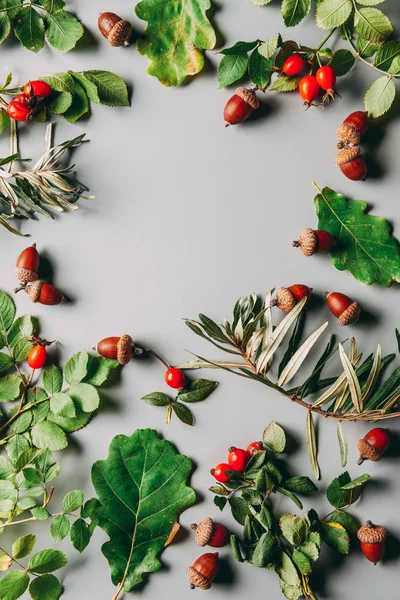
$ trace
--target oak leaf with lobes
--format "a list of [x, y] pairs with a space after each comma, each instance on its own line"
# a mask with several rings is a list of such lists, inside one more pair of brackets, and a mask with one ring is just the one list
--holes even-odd
[[362, 283], [369, 285], [375, 282], [384, 287], [389, 287], [394, 281], [400, 283], [400, 244], [391, 234], [391, 226], [384, 218], [371, 215], [367, 213], [367, 202], [360, 200], [348, 200], [342, 195], [325, 186], [323, 190], [317, 188], [319, 192], [314, 200], [318, 219], [318, 228], [328, 232], [339, 242], [331, 250], [331, 258], [334, 265], [338, 270], [347, 270]]
[[195, 491], [186, 484], [193, 465], [188, 458], [178, 454], [170, 442], [160, 439], [155, 429], [136, 430], [130, 437], [122, 435], [116, 436], [111, 443], [107, 459], [98, 461], [92, 466], [92, 479], [99, 501], [92, 501], [91, 517], [108, 535], [110, 539], [101, 548], [109, 563], [113, 583], [119, 587], [115, 599], [123, 589], [127, 593], [142, 581], [144, 574], [159, 570], [162, 566], [158, 556], [163, 549], [180, 514], [195, 502]]

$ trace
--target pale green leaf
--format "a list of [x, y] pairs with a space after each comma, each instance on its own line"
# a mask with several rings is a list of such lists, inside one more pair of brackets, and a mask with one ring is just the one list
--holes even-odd
[[282, 41], [280, 34], [277, 35], [270, 38], [264, 42], [258, 47], [258, 51], [261, 55], [267, 59], [272, 58], [275, 52]]
[[41, 574], [45, 574], [50, 573], [59, 569], [63, 567], [67, 564], [68, 560], [64, 553], [58, 550], [50, 549], [52, 550], [42, 550], [34, 554], [29, 561], [28, 568], [35, 573]]
[[50, 574], [45, 574], [32, 580], [29, 587], [29, 592], [33, 600], [58, 600], [63, 592], [62, 587], [59, 581], [54, 575]]
[[392, 33], [393, 28], [387, 16], [379, 10], [375, 8], [363, 8], [356, 11], [355, 14], [354, 26], [359, 35], [363, 38], [375, 42], [379, 42], [385, 40]]
[[400, 44], [393, 40], [391, 40], [381, 46], [381, 47], [377, 52], [374, 58], [374, 65], [379, 68], [385, 71], [389, 72], [393, 62], [395, 58], [400, 55]]
[[71, 418], [75, 417], [76, 413], [75, 406], [71, 396], [69, 394], [61, 392], [56, 392], [51, 396], [50, 401], [50, 409], [54, 414], [59, 415], [63, 417]]
[[392, 105], [395, 97], [395, 86], [391, 77], [384, 76], [377, 79], [368, 90], [365, 95], [364, 100], [365, 108], [371, 118], [376, 118], [382, 115], [388, 111]]
[[64, 376], [66, 380], [70, 385], [75, 384], [80, 382], [84, 379], [87, 374], [87, 366], [89, 357], [86, 351], [81, 351], [70, 358], [65, 366], [64, 371]]
[[[4, 108], [0, 108], [0, 135], [7, 131], [10, 127], [10, 118], [7, 112]], [[0, 14], [0, 37], [1, 35], [1, 31], [2, 19], [1, 12]], [[0, 44], [1, 42], [1, 37], [0, 39]]]
[[42, 380], [44, 389], [50, 394], [54, 394], [61, 391], [63, 379], [62, 371], [54, 365], [52, 365], [44, 370], [42, 376]]
[[342, 344], [339, 344], [339, 354], [349, 387], [350, 393], [354, 407], [359, 414], [362, 410], [362, 394], [358, 378], [352, 365], [343, 348]]
[[284, 430], [277, 424], [273, 421], [271, 421], [264, 431], [263, 436], [263, 443], [276, 453], [280, 453], [284, 452], [286, 445], [286, 436]]
[[70, 513], [78, 509], [82, 506], [84, 499], [84, 495], [82, 491], [78, 490], [74, 490], [66, 494], [62, 502], [62, 509], [64, 513]]
[[346, 436], [343, 427], [342, 423], [338, 420], [337, 429], [337, 435], [339, 444], [341, 459], [341, 463], [342, 467], [345, 467], [347, 463], [348, 451], [348, 444]]
[[236, 42], [233, 46], [220, 50], [219, 53], [225, 55], [241, 55], [246, 54], [255, 48], [259, 44], [258, 40], [254, 40], [249, 42], [241, 41]]
[[49, 449], [52, 451], [60, 450], [66, 447], [68, 442], [65, 434], [61, 428], [53, 422], [43, 421], [33, 426], [31, 431], [33, 444], [40, 449]]
[[28, 534], [19, 538], [13, 543], [12, 548], [12, 554], [14, 558], [18, 559], [23, 558], [29, 555], [32, 551], [36, 542], [36, 536], [32, 534]]
[[17, 399], [19, 396], [22, 383], [21, 378], [17, 375], [6, 375], [0, 379], [0, 402], [8, 402]]
[[311, 410], [308, 409], [306, 419], [306, 436], [307, 442], [308, 452], [314, 475], [317, 480], [320, 478], [320, 471], [318, 463], [317, 454], [317, 447], [315, 427], [313, 417]]
[[332, 29], [341, 25], [348, 19], [352, 11], [353, 7], [351, 0], [321, 0], [317, 6], [316, 15], [317, 25], [324, 29]]
[[284, 92], [288, 92], [295, 91], [298, 87], [301, 77], [293, 77], [281, 76], [276, 79], [270, 87], [270, 91]]
[[284, 514], [280, 517], [279, 524], [283, 535], [293, 546], [299, 546], [305, 542], [307, 536], [308, 530], [308, 526], [307, 521], [303, 518], [296, 515], [290, 514]]
[[13, 323], [7, 335], [7, 342], [11, 347], [15, 347], [18, 342], [23, 338], [31, 338], [33, 334], [34, 328], [34, 322], [32, 317], [28, 315], [23, 315], [25, 316], [18, 317]]
[[90, 413], [97, 409], [99, 405], [100, 400], [98, 392], [95, 387], [89, 384], [85, 383], [74, 383], [71, 387], [69, 393], [75, 404], [75, 406], [84, 412]]
[[95, 103], [98, 104], [100, 103], [99, 93], [95, 84], [87, 78], [84, 74], [71, 71], [68, 71], [71, 75], [82, 87], [85, 91], [88, 98]]
[[2, 352], [0, 352], [0, 372], [1, 374], [5, 373], [10, 369], [13, 364], [13, 360], [11, 356]]
[[6, 574], [1, 578], [0, 583], [0, 596], [2, 600], [15, 600], [24, 594], [24, 593], [28, 587], [30, 579], [28, 574], [24, 571], [17, 570]]
[[[11, 22], [10, 18], [6, 12], [2, 12], [0, 15], [0, 44], [4, 42], [8, 37], [11, 31]], [[7, 115], [8, 116], [6, 111], [2, 108], [1, 112], [6, 114], [2, 115], [1, 119], [3, 126], [7, 122], [5, 115]], [[5, 131], [6, 127], [1, 131]], [[8, 122], [9, 124], [9, 119]]]
[[61, 10], [61, 11], [46, 14], [45, 18], [46, 26], [46, 39], [55, 49], [64, 53], [69, 51], [74, 48], [79, 39], [84, 35], [84, 28], [78, 19], [69, 12]]
[[295, 375], [301, 366], [316, 342], [328, 325], [328, 322], [327, 322], [317, 330], [311, 334], [295, 353], [289, 361], [285, 368], [283, 370], [278, 381], [278, 386], [282, 386], [288, 383]]

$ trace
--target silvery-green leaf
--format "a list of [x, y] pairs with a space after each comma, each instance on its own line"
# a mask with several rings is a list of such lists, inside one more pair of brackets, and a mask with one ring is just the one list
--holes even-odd
[[341, 459], [341, 463], [342, 467], [345, 467], [347, 463], [348, 451], [348, 444], [346, 436], [341, 421], [338, 421], [337, 428], [337, 433], [340, 451]]
[[367, 398], [374, 388], [375, 385], [379, 376], [380, 369], [381, 367], [382, 349], [380, 344], [378, 344], [376, 352], [374, 357], [374, 361], [362, 394], [362, 402], [364, 403]]
[[342, 344], [339, 344], [339, 354], [349, 386], [352, 401], [357, 412], [361, 414], [362, 408], [362, 395], [360, 386], [358, 378], [352, 365], [344, 350]]
[[333, 410], [334, 413], [340, 410], [343, 406], [349, 396], [349, 387], [347, 381], [343, 381], [342, 385], [336, 400], [335, 403]]
[[300, 347], [290, 360], [285, 368], [282, 372], [280, 377], [278, 381], [278, 386], [282, 386], [289, 382], [294, 376], [303, 363], [308, 354], [320, 336], [326, 328], [329, 322], [327, 322], [308, 337], [306, 341]]
[[306, 434], [308, 451], [310, 460], [315, 477], [318, 480], [320, 477], [320, 471], [318, 463], [317, 454], [317, 448], [315, 428], [313, 417], [311, 410], [308, 410], [306, 420]]
[[337, 394], [341, 392], [341, 387], [346, 377], [343, 372], [336, 380], [311, 406], [315, 407], [319, 407], [335, 398]]

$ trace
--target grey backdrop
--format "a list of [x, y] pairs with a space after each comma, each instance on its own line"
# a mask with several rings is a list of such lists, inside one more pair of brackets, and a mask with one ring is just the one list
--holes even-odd
[[[265, 94], [261, 116], [242, 127], [223, 129], [222, 110], [232, 91], [217, 89], [216, 68], [219, 58], [208, 52], [206, 71], [181, 89], [167, 89], [145, 73], [147, 58], [139, 56], [134, 46], [128, 49], [112, 49], [96, 30], [98, 12], [113, 9], [141, 29], [144, 24], [132, 16], [132, 2], [127, 0], [72, 2], [89, 32], [89, 44], [65, 55], [46, 49], [35, 56], [11, 41], [1, 46], [1, 63], [13, 71], [16, 83], [61, 70], [113, 69], [133, 87], [132, 108], [94, 107], [90, 120], [71, 125], [57, 119], [56, 140], [60, 142], [86, 131], [91, 141], [75, 153], [79, 176], [97, 197], [92, 203], [80, 202], [78, 211], [51, 222], [44, 219], [22, 225], [33, 236], [27, 241], [1, 230], [0, 287], [9, 292], [15, 284], [12, 272], [16, 256], [31, 240], [51, 260], [56, 282], [74, 301], [62, 307], [34, 307], [23, 293], [16, 300], [20, 314], [30, 311], [42, 318], [42, 335], [60, 340], [61, 360], [107, 336], [127, 332], [176, 363], [187, 358], [184, 347], [211, 357], [213, 348], [192, 334], [180, 319], [203, 312], [220, 320], [229, 315], [237, 296], [299, 281], [312, 285], [318, 293], [336, 289], [358, 299], [374, 318], [343, 332], [323, 306], [315, 311], [314, 326], [329, 318], [331, 332], [354, 334], [368, 354], [381, 341], [387, 353], [395, 350], [394, 328], [398, 325], [399, 290], [360, 286], [349, 274], [336, 271], [327, 257], [306, 259], [289, 244], [307, 226], [315, 225], [312, 180], [328, 185], [352, 198], [365, 198], [374, 208], [374, 212], [393, 220], [396, 236], [400, 236], [398, 201], [400, 171], [398, 167], [400, 128], [398, 117], [382, 127], [382, 141], [376, 146], [376, 157], [384, 175], [359, 184], [346, 180], [334, 164], [336, 145], [335, 129], [347, 114], [362, 107], [362, 95], [373, 73], [360, 64], [337, 86], [342, 97], [324, 111], [314, 109], [304, 113], [299, 95]], [[199, 503], [182, 516], [183, 526], [208, 515], [219, 516], [207, 488], [213, 483], [208, 469], [224, 459], [229, 445], [242, 446], [260, 437], [264, 426], [273, 418], [286, 427], [300, 446], [291, 461], [298, 473], [311, 475], [304, 438], [305, 411], [265, 388], [221, 372], [215, 375], [221, 385], [208, 401], [194, 406], [198, 424], [191, 430], [175, 420], [166, 427], [164, 411], [140, 402], [140, 396], [155, 390], [166, 391], [161, 365], [151, 361], [131, 364], [124, 369], [120, 384], [106, 392], [101, 411], [89, 427], [75, 435], [68, 451], [62, 454], [63, 471], [58, 480], [54, 506], [68, 489], [81, 488], [91, 497], [90, 464], [106, 456], [110, 440], [118, 433], [130, 434], [138, 427], [155, 427], [198, 465], [191, 482], [199, 494]], [[318, 576], [317, 595], [322, 598], [349, 600], [359, 595], [372, 600], [378, 585], [385, 600], [398, 599], [399, 558], [373, 568], [358, 552], [342, 562], [327, 550], [324, 561], [334, 568]], [[356, 465], [355, 441], [367, 431], [367, 425], [351, 424], [346, 427], [350, 447], [349, 468], [353, 477], [367, 471], [375, 478], [353, 512], [362, 520], [369, 518], [388, 527], [392, 535], [400, 537], [398, 457], [387, 457], [379, 464]], [[258, 9], [248, 0], [218, 0], [215, 21], [227, 44], [243, 39], [265, 38], [280, 31], [312, 46], [324, 37], [310, 19], [292, 32], [284, 32], [278, 4]], [[59, 545], [71, 558], [62, 575], [66, 600], [79, 597], [111, 600], [115, 590], [99, 546], [106, 538], [99, 529], [83, 556], [72, 551], [68, 541]], [[281, 599], [276, 574], [246, 566], [235, 565], [227, 548], [220, 553], [224, 560], [223, 578], [207, 595], [219, 600], [230, 596]], [[164, 570], [152, 575], [142, 594], [149, 599], [189, 597], [185, 568], [202, 552], [189, 537], [163, 554]], [[321, 489], [341, 470], [334, 422], [319, 422]], [[44, 125], [35, 124], [21, 128], [21, 154], [35, 158], [43, 149]], [[329, 510], [323, 492], [304, 503], [326, 514]], [[40, 548], [50, 543], [47, 524], [36, 524]], [[384, 6], [399, 23], [397, 0], [388, 0]], [[236, 531], [228, 512], [220, 518]], [[282, 501], [279, 510], [294, 510], [290, 502]], [[398, 431], [400, 423], [390, 422], [391, 431]], [[3, 139], [2, 156], [8, 150]]]

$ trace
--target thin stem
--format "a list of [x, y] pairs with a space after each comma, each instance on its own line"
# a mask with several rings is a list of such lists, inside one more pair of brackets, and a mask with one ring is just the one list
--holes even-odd
[[119, 597], [123, 589], [124, 582], [121, 582], [117, 589], [117, 591], [115, 595], [114, 595], [112, 600], [118, 600]]
[[330, 38], [335, 32], [337, 28], [333, 28], [328, 34], [322, 41], [316, 49], [315, 51], [317, 52], [322, 49], [322, 48]]
[[152, 350], [147, 348], [143, 351], [148, 354], [149, 354], [155, 358], [159, 361], [168, 369], [172, 368], [170, 366], [159, 354]]
[[393, 78], [399, 78], [400, 74], [398, 75], [394, 74], [390, 74], [376, 66], [360, 55], [362, 54], [358, 51], [350, 37], [347, 31], [345, 33], [347, 41], [353, 50], [356, 54], [356, 58], [360, 60], [365, 64], [376, 71], [388, 77]]

